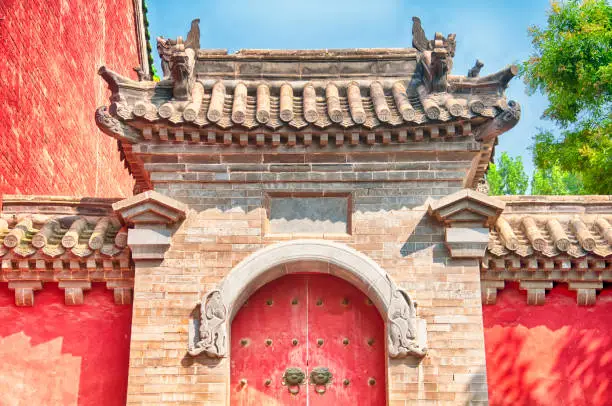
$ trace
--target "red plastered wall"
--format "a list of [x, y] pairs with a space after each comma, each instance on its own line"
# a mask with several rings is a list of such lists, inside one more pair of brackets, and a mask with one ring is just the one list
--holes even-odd
[[131, 195], [133, 183], [119, 156], [116, 141], [101, 133], [95, 125], [94, 114], [96, 107], [108, 103], [108, 94], [106, 86], [96, 72], [102, 64], [125, 75], [136, 78], [132, 68], [139, 65], [134, 18], [133, 0], [51, 0], [39, 1], [1, 0], [0, 5], [0, 154], [0, 194], [37, 194], [118, 197]]
[[105, 284], [94, 284], [92, 290], [85, 293], [85, 304], [80, 306], [65, 306], [64, 293], [54, 284], [45, 284], [44, 289], [35, 293], [35, 307], [15, 307], [14, 302], [14, 293], [7, 288], [7, 284], [0, 284], [0, 400], [0, 404], [15, 405], [19, 404], [46, 405], [113, 406], [125, 405], [128, 375], [131, 316], [132, 306], [114, 304], [112, 291], [106, 289]]
[[584, 307], [576, 305], [576, 293], [567, 289], [566, 285], [561, 284], [550, 291], [543, 306], [527, 306], [525, 292], [519, 291], [516, 285], [508, 284], [506, 288], [498, 293], [497, 304], [483, 307], [490, 405], [566, 405], [603, 406], [612, 404], [612, 290], [606, 289], [599, 294], [595, 307]]

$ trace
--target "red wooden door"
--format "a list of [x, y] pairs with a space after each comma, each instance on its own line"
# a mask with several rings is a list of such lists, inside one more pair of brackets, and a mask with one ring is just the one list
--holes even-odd
[[[377, 310], [362, 292], [344, 280], [329, 275], [317, 274], [293, 274], [278, 279], [266, 285], [253, 294], [233, 319], [231, 337], [231, 404], [237, 406], [282, 405], [306, 405], [311, 406], [344, 405], [356, 406], [360, 405], [377, 406], [386, 405], [386, 373], [384, 331], [384, 324]], [[283, 375], [289, 367], [304, 373], [304, 384], [294, 386], [291, 378], [299, 379], [299, 373], [290, 374], [288, 382], [283, 382]], [[320, 382], [324, 382], [328, 375], [324, 372], [329, 371], [332, 379], [326, 384], [316, 384], [310, 381], [313, 370]]]

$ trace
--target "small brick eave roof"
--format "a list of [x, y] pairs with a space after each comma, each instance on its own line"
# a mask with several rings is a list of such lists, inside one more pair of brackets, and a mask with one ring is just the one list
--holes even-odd
[[589, 255], [606, 258], [612, 255], [612, 196], [498, 196], [497, 198], [505, 202], [506, 206], [490, 234], [488, 252], [496, 257], [512, 256], [527, 257], [535, 255], [550, 258], [561, 256], [580, 258]]
[[498, 196], [507, 205], [489, 235], [488, 249], [481, 261], [481, 282], [482, 300], [484, 304], [496, 304], [497, 291], [504, 288], [506, 282], [518, 282], [521, 290], [527, 291], [527, 304], [544, 305], [547, 290], [552, 289], [555, 283], [567, 283], [570, 290], [576, 290], [578, 305], [596, 305], [597, 292], [605, 288], [604, 283], [612, 281], [612, 196]]
[[[34, 259], [77, 261], [92, 258], [123, 259], [129, 262], [130, 253], [127, 244], [127, 231], [113, 211], [111, 204], [120, 199], [81, 198], [46, 196], [20, 196], [4, 195], [2, 202], [2, 209], [0, 213], [0, 259], [4, 261], [20, 261]], [[8, 264], [3, 264], [3, 268], [9, 268]]]

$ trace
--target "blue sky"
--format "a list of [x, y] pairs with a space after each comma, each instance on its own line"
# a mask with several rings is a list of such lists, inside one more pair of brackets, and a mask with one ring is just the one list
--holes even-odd
[[[411, 1], [407, 0], [227, 0], [223, 1], [193, 0], [147, 0], [151, 36], [153, 43], [159, 35], [174, 38], [180, 35], [185, 37], [193, 18], [200, 18], [201, 48], [225, 48], [231, 52], [245, 48], [294, 49], [401, 47], [411, 47], [412, 16], [419, 16], [428, 37], [432, 38], [435, 32], [457, 33], [457, 47], [453, 70], [453, 74], [466, 74], [477, 57], [486, 63], [481, 73], [485, 75], [497, 71], [506, 65], [526, 59], [533, 52], [527, 30], [530, 25], [545, 25], [549, 0], [462, 0]], [[531, 138], [539, 127], [550, 127], [549, 123], [540, 119], [547, 100], [541, 95], [528, 96], [520, 78], [514, 78], [507, 91], [508, 98], [519, 102], [522, 107], [522, 118], [515, 128], [501, 136], [496, 151], [498, 157], [505, 150], [513, 156], [522, 155], [527, 174], [533, 171], [530, 152]], [[159, 60], [156, 56], [156, 65], [159, 71]]]

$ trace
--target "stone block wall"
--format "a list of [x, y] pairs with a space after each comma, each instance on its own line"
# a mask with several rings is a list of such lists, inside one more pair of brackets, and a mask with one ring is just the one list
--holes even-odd
[[[431, 404], [465, 404], [469, 401], [486, 403], [487, 397], [486, 374], [478, 259], [452, 259], [444, 243], [444, 225], [429, 215], [424, 204], [429, 195], [438, 199], [462, 188], [461, 181], [427, 180], [409, 182], [327, 183], [187, 183], [157, 184], [155, 189], [190, 206], [187, 217], [173, 232], [170, 245], [162, 260], [136, 260], [136, 271], [128, 395], [128, 404], [225, 404], [229, 398], [229, 358], [217, 361], [201, 356], [193, 358], [186, 354], [189, 319], [202, 293], [214, 288], [238, 263], [262, 248], [278, 242], [301, 238], [318, 238], [346, 244], [374, 260], [418, 302], [418, 315], [426, 320], [429, 354], [421, 363], [405, 360], [389, 360], [388, 391], [390, 405]], [[308, 233], [269, 234], [266, 200], [268, 192], [348, 193], [351, 197], [350, 232], [342, 234]]]
[[112, 2], [76, 0], [27, 2], [15, 0], [5, 0], [0, 3], [1, 30], [0, 41], [0, 69], [4, 81], [0, 89], [0, 182], [0, 194], [43, 194], [118, 197], [131, 195], [133, 182], [120, 159], [116, 141], [103, 135], [96, 127], [93, 113], [98, 106], [106, 103], [110, 94], [97, 74], [97, 69], [104, 64], [135, 79], [132, 68], [139, 65], [133, 0], [121, 0]]

